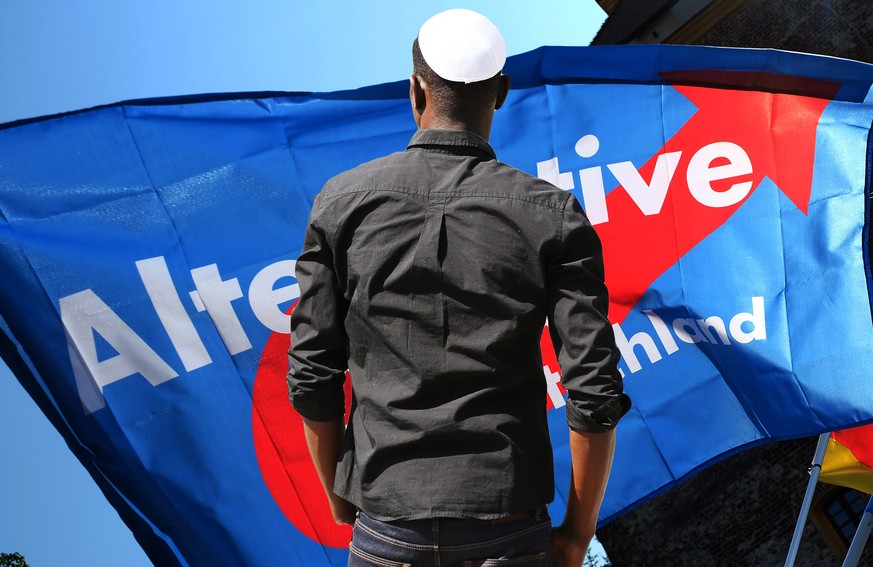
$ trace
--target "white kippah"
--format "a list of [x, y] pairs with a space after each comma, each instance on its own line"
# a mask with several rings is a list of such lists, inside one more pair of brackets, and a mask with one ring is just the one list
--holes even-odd
[[502, 70], [506, 59], [506, 48], [504, 40], [498, 28], [487, 18], [481, 14], [467, 9], [452, 9], [437, 14], [426, 21], [422, 26], [418, 35], [419, 48], [426, 62], [437, 75], [448, 81], [470, 83], [489, 79]]

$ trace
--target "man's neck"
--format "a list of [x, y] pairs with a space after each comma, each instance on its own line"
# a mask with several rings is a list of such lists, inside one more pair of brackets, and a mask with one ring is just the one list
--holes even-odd
[[420, 125], [420, 129], [434, 128], [451, 130], [468, 131], [473, 133], [488, 141], [490, 137], [492, 115], [484, 116], [479, 121], [459, 120], [443, 116], [435, 116], [423, 116]]

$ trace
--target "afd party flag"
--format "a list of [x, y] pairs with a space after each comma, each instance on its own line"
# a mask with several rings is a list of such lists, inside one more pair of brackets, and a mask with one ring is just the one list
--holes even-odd
[[[350, 531], [332, 523], [304, 443], [301, 422], [288, 403], [285, 382], [290, 312], [299, 293], [293, 270], [313, 197], [329, 177], [366, 160], [403, 149], [414, 131], [406, 81], [352, 91], [324, 94], [268, 93], [131, 102], [5, 126], [0, 133], [0, 354], [97, 482], [157, 565], [343, 565]], [[606, 522], [724, 456], [767, 440], [813, 435], [873, 419], [868, 208], [873, 65], [776, 51], [649, 46], [543, 48], [509, 60], [514, 89], [493, 124], [492, 144], [501, 159], [579, 196], [604, 245], [611, 309], [625, 383], [635, 405], [620, 425], [617, 456], [600, 520]], [[553, 519], [561, 521], [569, 470], [564, 401], [553, 351], [543, 340], [543, 365], [558, 474]]]

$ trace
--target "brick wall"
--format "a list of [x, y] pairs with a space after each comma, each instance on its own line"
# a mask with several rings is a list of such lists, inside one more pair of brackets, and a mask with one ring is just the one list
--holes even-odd
[[[807, 470], [816, 446], [816, 438], [766, 444], [735, 455], [705, 470], [681, 485], [668, 491], [598, 531], [598, 537], [615, 567], [680, 567], [739, 566], [774, 567], [784, 565], [808, 479]], [[831, 550], [811, 522], [807, 522], [795, 567], [839, 567], [843, 562]], [[870, 565], [870, 551], [861, 565]]]
[[745, 0], [742, 6], [732, 13], [699, 39], [697, 43], [701, 45], [771, 48], [828, 55], [864, 61], [873, 63], [873, 0]]

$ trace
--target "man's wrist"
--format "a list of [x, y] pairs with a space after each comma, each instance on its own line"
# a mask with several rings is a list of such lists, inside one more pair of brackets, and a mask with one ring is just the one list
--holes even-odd
[[564, 539], [578, 548], [584, 551], [588, 548], [590, 542], [593, 536], [575, 533], [565, 522], [559, 527], [559, 531]]

